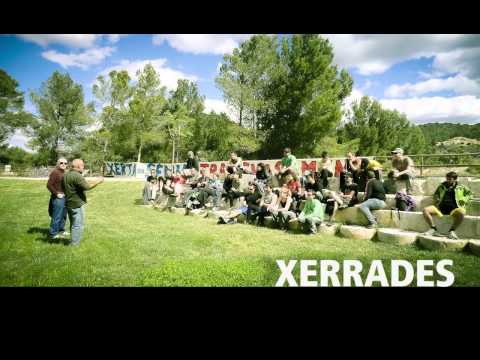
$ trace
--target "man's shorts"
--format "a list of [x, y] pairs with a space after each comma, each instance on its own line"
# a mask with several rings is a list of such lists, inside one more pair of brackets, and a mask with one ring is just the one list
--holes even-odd
[[460, 213], [464, 215], [466, 214], [466, 210], [462, 208], [456, 207], [458, 208], [440, 209], [433, 205], [425, 208], [429, 213], [433, 213], [438, 216], [441, 217], [445, 215], [453, 215], [456, 213]]

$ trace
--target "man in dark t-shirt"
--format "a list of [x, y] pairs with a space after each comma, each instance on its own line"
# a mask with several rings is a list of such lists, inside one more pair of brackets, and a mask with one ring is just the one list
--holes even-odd
[[372, 210], [377, 210], [385, 208], [386, 205], [385, 200], [386, 200], [385, 191], [382, 181], [375, 178], [375, 174], [371, 171], [367, 171], [367, 176], [368, 180], [366, 188], [365, 199], [362, 203], [357, 205], [362, 212], [366, 217], [368, 221], [367, 228], [372, 228], [377, 226], [377, 222], [371, 211]]
[[75, 246], [79, 245], [82, 237], [85, 221], [85, 207], [87, 200], [85, 192], [92, 189], [104, 181], [103, 177], [100, 178], [91, 183], [88, 183], [82, 174], [84, 170], [84, 162], [80, 159], [76, 159], [72, 161], [72, 170], [67, 173], [66, 174], [63, 179], [63, 186], [65, 191], [66, 205], [70, 222], [71, 230], [71, 244]]

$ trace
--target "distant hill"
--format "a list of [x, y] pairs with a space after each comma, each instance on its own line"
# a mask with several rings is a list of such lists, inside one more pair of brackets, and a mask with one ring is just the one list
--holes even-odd
[[472, 139], [464, 137], [456, 137], [445, 141], [436, 143], [436, 146], [461, 146], [465, 147], [468, 146], [476, 146], [480, 145], [480, 140]]
[[473, 125], [464, 124], [442, 123], [432, 123], [428, 124], [420, 125], [419, 126], [425, 137], [427, 144], [434, 147], [437, 143], [452, 139], [453, 138], [462, 137], [476, 140], [480, 139], [480, 123]]

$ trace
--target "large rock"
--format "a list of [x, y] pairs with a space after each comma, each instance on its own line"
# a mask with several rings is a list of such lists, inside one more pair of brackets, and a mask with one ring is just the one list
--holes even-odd
[[330, 235], [332, 236], [336, 234], [339, 228], [338, 225], [335, 224], [331, 225], [321, 224], [321, 225], [317, 227], [318, 234]]
[[391, 244], [402, 245], [408, 245], [413, 243], [416, 241], [418, 233], [414, 232], [405, 231], [400, 229], [388, 228], [382, 228], [377, 230], [377, 236], [379, 241]]
[[430, 250], [449, 250], [456, 251], [463, 250], [469, 241], [467, 240], [454, 240], [444, 237], [426, 236], [428, 235], [419, 234], [417, 238], [420, 245], [424, 248]]
[[342, 225], [339, 231], [341, 236], [343, 237], [352, 239], [357, 240], [372, 240], [375, 235], [377, 230], [375, 229], [369, 229], [365, 227], [360, 226]]
[[468, 246], [469, 249], [474, 255], [479, 256], [480, 256], [480, 240], [470, 240]]

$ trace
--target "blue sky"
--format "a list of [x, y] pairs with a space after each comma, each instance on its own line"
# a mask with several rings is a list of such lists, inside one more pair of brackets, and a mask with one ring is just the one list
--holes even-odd
[[[344, 68], [348, 69], [354, 80], [354, 90], [344, 106], [348, 106], [363, 95], [374, 97], [385, 107], [402, 111], [415, 123], [438, 122], [480, 123], [480, 35], [413, 35], [394, 35], [324, 34], [334, 46], [335, 63]], [[38, 88], [55, 70], [68, 71], [72, 78], [83, 86], [86, 101], [92, 101], [91, 87], [98, 75], [107, 73], [113, 69], [127, 69], [133, 76], [137, 69], [149, 62], [156, 68], [164, 85], [171, 91], [180, 77], [196, 81], [202, 94], [206, 97], [206, 110], [227, 111], [234, 119], [236, 111], [227, 108], [214, 82], [223, 54], [231, 52], [240, 42], [249, 38], [249, 34], [223, 34], [114, 35], [35, 34], [31, 35], [0, 35], [0, 66], [19, 82], [21, 90], [27, 92]], [[25, 147], [27, 139], [20, 133], [15, 133], [9, 144]], [[27, 96], [26, 110], [35, 111]]]

